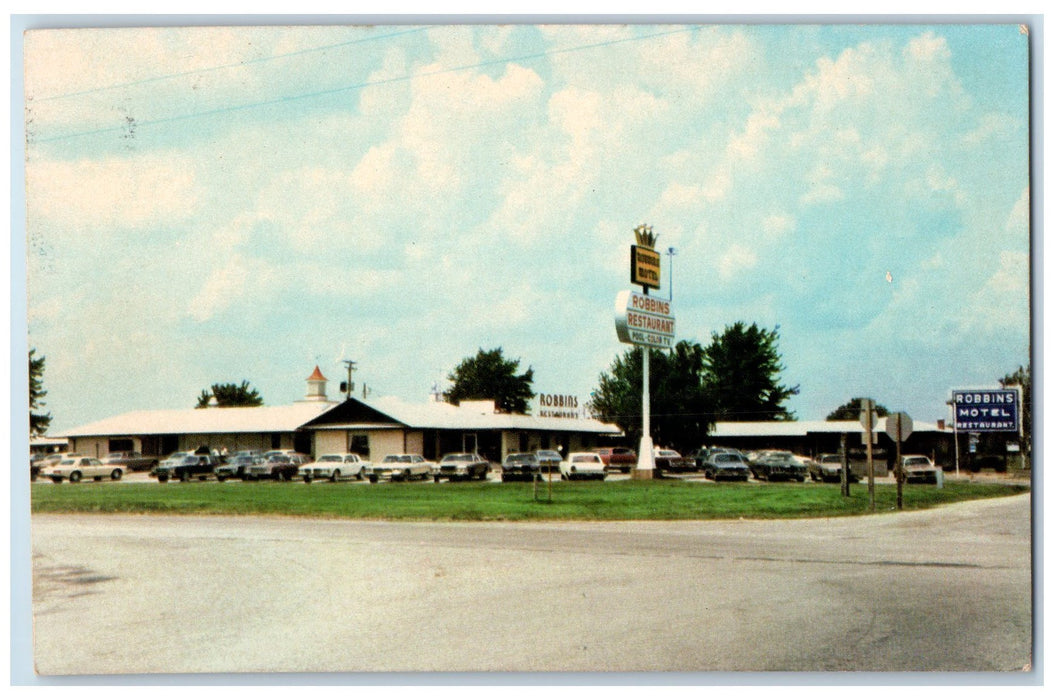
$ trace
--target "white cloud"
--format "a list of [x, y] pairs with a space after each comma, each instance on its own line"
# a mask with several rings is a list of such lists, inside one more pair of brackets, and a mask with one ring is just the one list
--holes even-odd
[[227, 257], [219, 268], [213, 269], [197, 294], [188, 304], [188, 314], [197, 321], [210, 320], [215, 314], [228, 308], [237, 301], [250, 279], [250, 268], [239, 258]]
[[724, 282], [740, 276], [756, 267], [758, 260], [757, 253], [739, 244], [732, 244], [722, 256], [718, 265], [719, 276]]
[[195, 179], [195, 164], [174, 152], [123, 158], [109, 157], [98, 160], [84, 159], [72, 162], [31, 159], [26, 166], [27, 190], [27, 211], [32, 228], [41, 223], [53, 222], [61, 229], [77, 228], [82, 230], [88, 228], [124, 229], [167, 225], [175, 221], [184, 221], [194, 216], [201, 192]]

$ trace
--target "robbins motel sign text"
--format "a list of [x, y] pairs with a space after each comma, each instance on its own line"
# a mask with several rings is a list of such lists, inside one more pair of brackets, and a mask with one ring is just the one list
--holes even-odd
[[1020, 395], [1017, 389], [990, 389], [988, 390], [961, 390], [953, 392], [954, 402], [954, 423], [956, 431], [969, 432], [1020, 432], [1020, 416], [1019, 411]]
[[620, 342], [658, 348], [673, 348], [675, 334], [675, 322], [670, 301], [627, 290], [617, 293], [615, 306], [617, 334]]

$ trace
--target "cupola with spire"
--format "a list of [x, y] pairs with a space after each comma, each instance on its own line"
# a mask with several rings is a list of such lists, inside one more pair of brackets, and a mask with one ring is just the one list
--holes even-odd
[[316, 365], [312, 374], [307, 379], [307, 392], [304, 398], [305, 401], [328, 401], [326, 393], [326, 385], [327, 379], [321, 372], [318, 366]]

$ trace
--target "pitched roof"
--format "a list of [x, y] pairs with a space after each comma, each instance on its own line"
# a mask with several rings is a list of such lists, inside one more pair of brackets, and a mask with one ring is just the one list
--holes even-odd
[[397, 423], [416, 429], [503, 430], [536, 430], [606, 434], [620, 434], [621, 430], [616, 426], [590, 418], [553, 418], [519, 414], [495, 413], [489, 402], [466, 402], [459, 406], [443, 402], [412, 404], [394, 397], [379, 397], [375, 399], [362, 399], [352, 398], [340, 409], [313, 421], [311, 427], [321, 429], [347, 427], [353, 420], [356, 427], [362, 427], [362, 416], [340, 415], [347, 410], [345, 406], [358, 404], [367, 409], [374, 417], [385, 416]]
[[61, 437], [75, 437], [123, 435], [212, 434], [279, 432], [292, 432], [335, 406], [333, 402], [298, 402], [288, 406], [230, 407], [217, 407], [197, 409], [146, 410], [129, 412], [77, 427], [62, 433]]
[[316, 381], [320, 380], [325, 381], [329, 381], [322, 374], [318, 366], [316, 364], [313, 374], [307, 378], [307, 381]]
[[[749, 422], [717, 422], [710, 433], [710, 437], [800, 437], [811, 433], [864, 434], [864, 427], [858, 420], [849, 421], [771, 421]], [[951, 432], [951, 430], [939, 427], [935, 424], [913, 421], [913, 432]], [[873, 428], [878, 432], [885, 432], [885, 418], [880, 418]]]

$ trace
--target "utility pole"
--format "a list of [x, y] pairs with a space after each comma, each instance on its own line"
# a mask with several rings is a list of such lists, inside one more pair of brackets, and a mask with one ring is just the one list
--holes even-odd
[[356, 361], [346, 360], [342, 360], [347, 369], [347, 382], [343, 384], [342, 388], [345, 394], [346, 399], [350, 399], [351, 396], [354, 390], [354, 385], [352, 381], [352, 376], [353, 372], [356, 368]]

